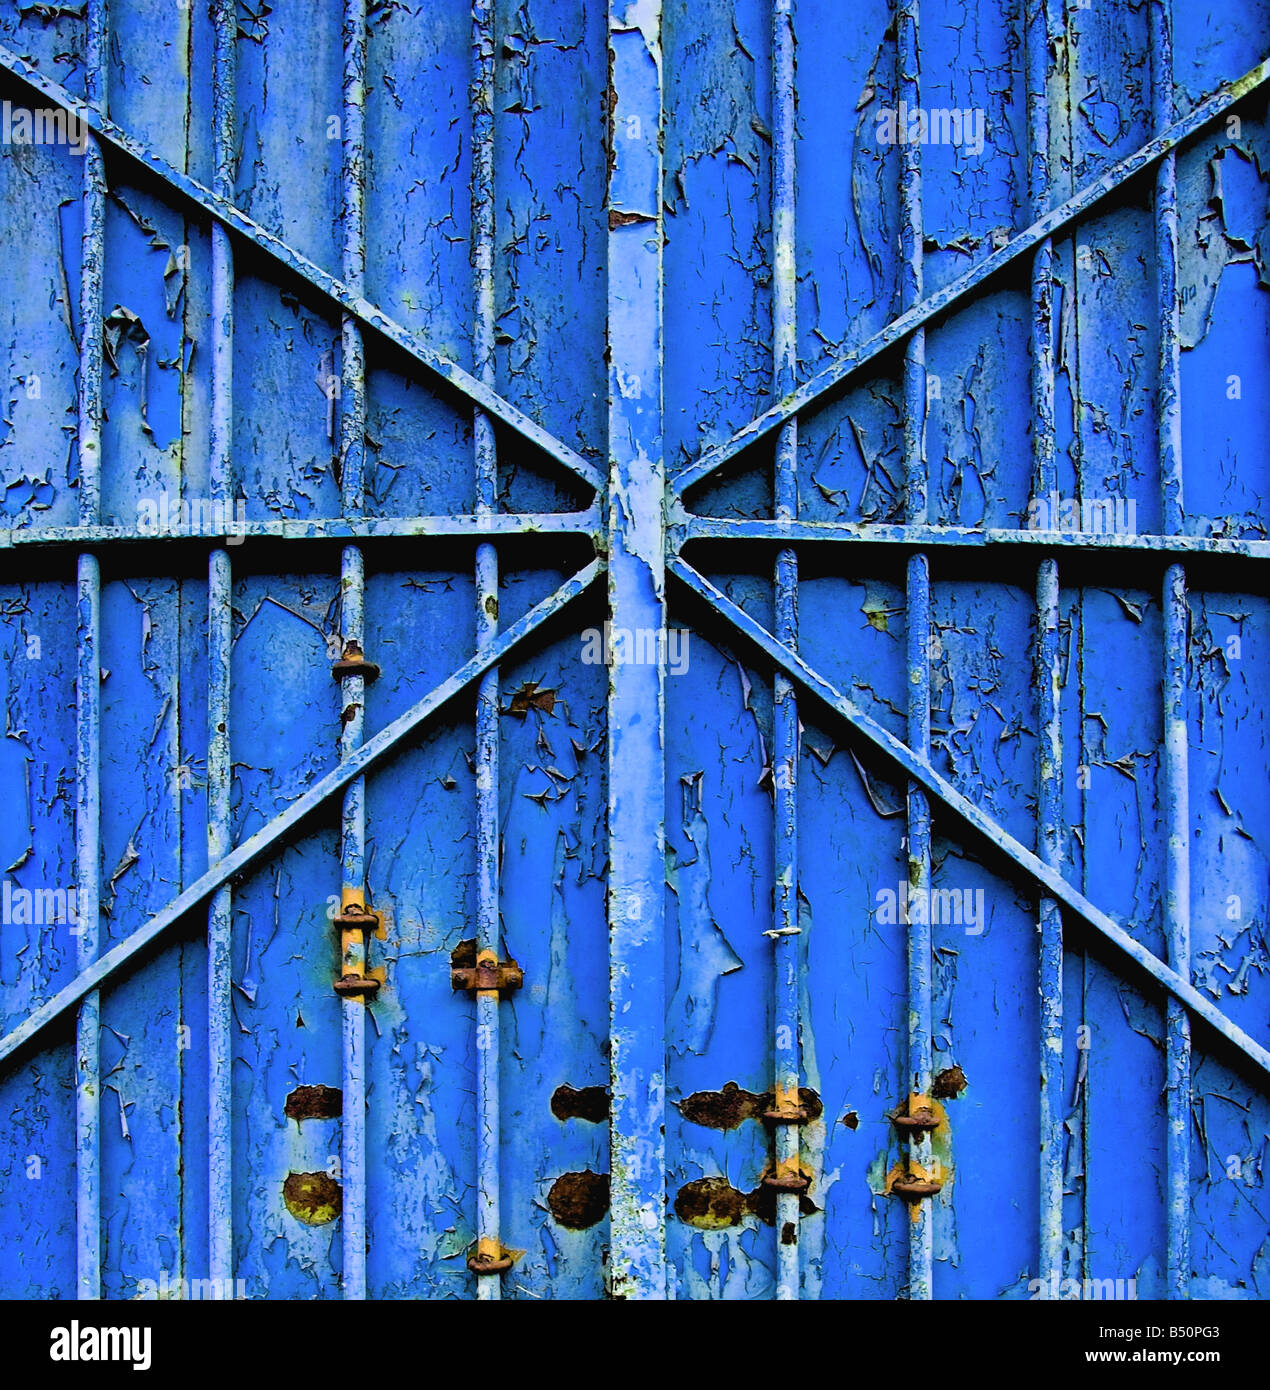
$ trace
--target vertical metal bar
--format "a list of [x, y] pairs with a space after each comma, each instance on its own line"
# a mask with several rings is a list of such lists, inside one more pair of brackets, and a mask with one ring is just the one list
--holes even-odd
[[[78, 922], [77, 969], [81, 972], [95, 961], [99, 950], [100, 716], [100, 572], [96, 556], [84, 554], [78, 560], [77, 638], [78, 643], [77, 700], [77, 770], [76, 837]], [[100, 1298], [100, 1085], [99, 1056], [100, 994], [95, 991], [85, 996], [78, 1013], [76, 1040], [77, 1223], [77, 1262], [78, 1296], [82, 1299]]]
[[[342, 999], [342, 1109], [341, 1136], [343, 1295], [347, 1300], [364, 1300], [367, 1295], [366, 1166], [365, 997], [358, 995]], [[365, 179], [364, 101], [367, 39], [366, 0], [345, 0], [343, 21], [342, 132], [343, 136], [342, 205], [343, 236], [342, 267], [344, 280], [355, 293], [363, 293], [365, 265], [364, 183]], [[347, 313], [342, 317], [340, 407], [341, 502], [344, 516], [355, 516], [364, 509], [364, 455], [366, 420], [364, 343], [359, 322]], [[341, 904], [346, 910], [352, 903], [368, 907], [365, 862], [365, 782], [360, 776], [349, 783], [343, 798], [341, 828]], [[342, 550], [340, 622], [342, 642], [364, 646], [364, 563], [361, 548], [352, 544]], [[342, 679], [340, 758], [346, 759], [361, 746], [364, 734], [364, 675], [347, 673]], [[342, 972], [366, 974], [366, 933], [350, 933], [343, 942]]]
[[[208, 992], [209, 1276], [227, 1288], [233, 1276], [232, 1173], [232, 1006], [231, 989], [232, 889], [227, 885], [216, 892], [209, 906], [207, 978]], [[208, 602], [208, 867], [231, 850], [231, 762], [229, 726], [232, 643], [232, 569], [228, 549], [218, 547], [209, 557]], [[225, 227], [212, 223], [212, 271], [210, 479], [211, 499], [231, 513], [233, 488], [232, 466], [234, 271], [232, 245]], [[212, 14], [215, 30], [213, 81], [214, 123], [214, 188], [217, 193], [232, 200], [234, 175], [236, 0], [217, 0]]]
[[[799, 1111], [800, 1053], [797, 831], [798, 711], [793, 685], [782, 673], [774, 677], [774, 794], [775, 816], [774, 895], [774, 1111]], [[792, 0], [773, 0], [773, 232], [774, 254], [773, 293], [774, 386], [777, 400], [794, 387], [797, 356], [795, 203], [795, 46], [792, 22]], [[798, 1192], [776, 1189], [777, 1300], [798, 1300], [800, 1290], [799, 1231], [800, 1205]], [[778, 520], [795, 520], [798, 510], [797, 467], [797, 421], [789, 421], [777, 435], [775, 466], [775, 513]], [[789, 647], [797, 649], [798, 577], [796, 551], [787, 547], [779, 552], [775, 568], [776, 636]], [[782, 1122], [775, 1125], [776, 1175], [779, 1180], [801, 1180], [799, 1124]]]
[[[908, 1026], [906, 1080], [910, 1115], [929, 1103], [932, 1066], [932, 935], [928, 912], [919, 912], [907, 925]], [[928, 557], [922, 552], [909, 557], [906, 576], [906, 621], [908, 676], [907, 738], [912, 751], [927, 761], [930, 757], [930, 582]], [[906, 491], [905, 516], [910, 525], [928, 520], [928, 476], [925, 449], [926, 387], [926, 330], [918, 328], [906, 342], [902, 384]], [[901, 249], [900, 282], [902, 312], [920, 301], [923, 291], [923, 223], [920, 145], [907, 141], [900, 146]], [[907, 789], [907, 854], [910, 895], [929, 898], [931, 820], [928, 797], [916, 783]], [[908, 1297], [914, 1301], [933, 1298], [932, 1205], [928, 1199], [910, 1204]], [[897, 17], [900, 100], [912, 111], [920, 106], [919, 0], [900, 0]], [[909, 1137], [909, 1170], [919, 1175], [932, 1175], [934, 1162], [929, 1133], [915, 1130]]]
[[[1041, 897], [1038, 915], [1039, 957], [1038, 967], [1040, 1096], [1039, 1215], [1038, 1275], [1053, 1289], [1062, 1278], [1063, 1101], [1063, 942], [1061, 913], [1053, 899]], [[1036, 637], [1034, 681], [1038, 694], [1038, 853], [1046, 864], [1057, 869], [1061, 863], [1062, 753], [1059, 687], [1059, 577], [1057, 560], [1048, 556], [1039, 563], [1036, 587]], [[1033, 499], [1047, 499], [1058, 490], [1055, 460], [1055, 388], [1053, 318], [1053, 245], [1046, 237], [1034, 252], [1031, 281], [1031, 392], [1033, 444]], [[1046, 211], [1050, 198], [1048, 88], [1049, 45], [1046, 0], [1029, 0], [1025, 16], [1030, 215], [1034, 221]]]
[[[665, 1056], [664, 669], [657, 663], [614, 662], [609, 668], [607, 773], [609, 860], [611, 1155], [611, 1293], [614, 1298], [657, 1299], [666, 1297], [665, 1224]], [[659, 0], [609, 0], [610, 136], [608, 271], [609, 604], [613, 629], [661, 636], [665, 626], [664, 486], [662, 370], [662, 113], [661, 8]]]
[[[495, 219], [494, 156], [495, 42], [495, 0], [477, 0], [474, 6], [473, 161], [473, 256], [475, 271], [474, 371], [484, 385], [495, 385], [494, 329], [495, 325], [494, 251]], [[495, 666], [481, 678], [476, 701], [477, 819], [477, 940], [478, 964], [495, 964], [499, 957], [499, 670]], [[498, 991], [479, 990], [476, 997], [478, 1092], [477, 1165], [478, 1169], [477, 1260], [492, 1261], [502, 1259], [500, 1200], [500, 1027]], [[486, 650], [498, 634], [498, 557], [492, 542], [478, 545], [476, 553], [476, 638], [478, 651]], [[497, 490], [497, 457], [493, 421], [478, 408], [474, 421], [477, 516], [489, 516], [495, 510]], [[502, 1280], [495, 1275], [478, 1276], [477, 1299], [499, 1300]]]
[[[77, 970], [82, 971], [95, 961], [99, 951], [100, 849], [100, 570], [96, 555], [81, 554], [77, 566], [76, 803]], [[103, 157], [97, 139], [85, 131], [78, 400], [79, 523], [90, 526], [100, 519], [102, 390], [102, 310], [106, 188]], [[101, 1293], [99, 992], [84, 997], [78, 1012], [76, 1035], [76, 1154], [77, 1288], [80, 1299], [99, 1299]], [[88, 105], [106, 113], [108, 20], [106, 0], [90, 0], [86, 10], [85, 97]]]
[[[1164, 658], [1164, 811], [1168, 850], [1165, 902], [1165, 922], [1170, 966], [1190, 981], [1188, 799], [1188, 709], [1187, 688], [1188, 608], [1185, 574], [1182, 565], [1172, 565], [1166, 573], [1164, 588], [1165, 627]], [[1168, 1297], [1181, 1300], [1190, 1296], [1190, 1144], [1191, 1048], [1189, 1016], [1180, 1001], [1170, 998], [1167, 1008], [1166, 1088], [1167, 1106], [1167, 1169]]]
[[[1187, 673], [1189, 612], [1185, 571], [1180, 564], [1168, 566], [1163, 585], [1164, 642], [1162, 778], [1167, 848], [1164, 923], [1169, 965], [1190, 981], [1190, 910]], [[1162, 499], [1162, 530], [1169, 535], [1184, 529], [1180, 409], [1179, 308], [1177, 294], [1178, 226], [1175, 153], [1169, 152], [1157, 166], [1154, 205], [1158, 315], [1161, 326], [1157, 401], [1158, 449]], [[1189, 1015], [1181, 1004], [1171, 998], [1167, 1006], [1166, 1080], [1167, 1295], [1171, 1300], [1190, 1297], [1190, 1165], [1191, 1047]], [[1154, 122], [1159, 131], [1174, 119], [1170, 0], [1155, 0], [1150, 11]]]

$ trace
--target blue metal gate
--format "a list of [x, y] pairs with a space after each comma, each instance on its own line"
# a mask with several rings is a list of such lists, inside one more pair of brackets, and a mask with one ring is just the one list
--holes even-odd
[[56, 1298], [1245, 1298], [1270, 1296], [1266, 647], [1267, 191], [1268, 0], [1082, 3], [830, 0], [211, 1], [0, 5], [5, 403], [0, 432], [6, 725], [0, 935], [0, 1294]]

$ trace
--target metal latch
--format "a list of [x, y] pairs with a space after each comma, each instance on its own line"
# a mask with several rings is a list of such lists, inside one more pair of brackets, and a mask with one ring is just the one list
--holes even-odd
[[501, 994], [519, 989], [523, 986], [524, 978], [523, 970], [515, 960], [499, 961], [492, 950], [478, 953], [475, 965], [469, 966], [452, 965], [451, 974], [452, 989], [480, 993], [492, 992]]

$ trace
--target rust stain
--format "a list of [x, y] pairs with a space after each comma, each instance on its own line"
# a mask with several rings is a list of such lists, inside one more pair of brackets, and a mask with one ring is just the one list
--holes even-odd
[[321, 1084], [299, 1086], [288, 1095], [284, 1108], [285, 1117], [299, 1121], [310, 1119], [328, 1119], [339, 1118], [342, 1114], [342, 1090]]
[[[776, 1221], [778, 1192], [772, 1188], [761, 1184], [747, 1195], [747, 1205], [749, 1212], [766, 1225], [775, 1227]], [[798, 1196], [800, 1215], [809, 1216], [818, 1213], [820, 1209], [805, 1192]], [[799, 1168], [803, 1175], [809, 1179], [813, 1176], [808, 1170]]]
[[599, 1123], [609, 1117], [609, 1094], [603, 1086], [593, 1086], [576, 1089], [566, 1083], [557, 1088], [551, 1099], [550, 1108], [556, 1118], [563, 1121], [573, 1118]]
[[680, 1220], [699, 1229], [720, 1229], [741, 1223], [749, 1208], [747, 1195], [734, 1188], [724, 1177], [706, 1177], [685, 1184], [675, 1197], [674, 1210]]
[[759, 1117], [765, 1108], [764, 1097], [739, 1087], [735, 1081], [729, 1081], [721, 1090], [695, 1092], [679, 1103], [678, 1107], [684, 1119], [696, 1124], [723, 1131], [737, 1127], [745, 1120]]
[[959, 1066], [954, 1066], [940, 1072], [935, 1078], [932, 1087], [932, 1096], [938, 1099], [957, 1099], [968, 1084], [963, 1071]]
[[[752, 1191], [745, 1193], [733, 1187], [723, 1176], [701, 1178], [685, 1184], [674, 1198], [675, 1215], [686, 1224], [705, 1230], [716, 1230], [738, 1225], [751, 1215], [770, 1227], [776, 1224], [777, 1192], [761, 1184]], [[803, 1193], [798, 1200], [801, 1215], [812, 1215], [821, 1210]]]
[[[677, 1104], [685, 1120], [710, 1128], [725, 1131], [735, 1128], [747, 1119], [761, 1119], [765, 1112], [775, 1108], [775, 1095], [773, 1091], [757, 1094], [741, 1088], [735, 1081], [728, 1081], [720, 1091], [697, 1091]], [[818, 1094], [807, 1088], [799, 1088], [799, 1104], [805, 1109], [809, 1122], [818, 1119], [824, 1111]]]
[[858, 1129], [859, 1123], [859, 1117], [857, 1112], [853, 1110], [848, 1112], [842, 1118], [841, 1123], [849, 1129], [854, 1131]]
[[599, 1174], [585, 1170], [563, 1174], [555, 1180], [547, 1196], [548, 1207], [555, 1221], [568, 1229], [579, 1230], [588, 1228], [599, 1222], [608, 1212], [610, 1183], [608, 1174]]
[[342, 1209], [342, 1187], [326, 1172], [299, 1173], [290, 1172], [283, 1185], [283, 1201], [291, 1215], [306, 1225], [317, 1226], [330, 1223], [340, 1216]]
[[549, 715], [554, 713], [557, 693], [555, 689], [538, 689], [537, 681], [527, 681], [512, 694], [509, 705], [500, 712], [506, 715], [512, 715], [523, 720], [532, 708]]
[[620, 227], [640, 223], [654, 223], [655, 219], [647, 214], [636, 212], [626, 212], [615, 209], [609, 209], [609, 230], [613, 231]]

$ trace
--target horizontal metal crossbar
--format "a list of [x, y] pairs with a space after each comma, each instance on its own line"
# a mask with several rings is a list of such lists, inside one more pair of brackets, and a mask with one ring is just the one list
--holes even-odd
[[[0, 551], [65, 546], [77, 548], [112, 545], [166, 546], [176, 542], [200, 541], [216, 547], [245, 540], [366, 540], [404, 538], [469, 538], [481, 540], [518, 536], [574, 534], [595, 537], [603, 535], [603, 519], [597, 506], [579, 512], [385, 517], [284, 518], [235, 521], [230, 517], [227, 529], [218, 530], [176, 520], [157, 534], [139, 528], [107, 525], [0, 529]], [[225, 523], [223, 516], [214, 523], [217, 527]]]
[[755, 644], [788, 678], [813, 695], [877, 748], [889, 760], [992, 843], [1031, 882], [1093, 928], [1114, 947], [1237, 1048], [1264, 1073], [1270, 1077], [1270, 1052], [1248, 1035], [1189, 983], [1134, 939], [1125, 930], [959, 791], [907, 746], [853, 704], [829, 682], [773, 636], [691, 566], [678, 557], [668, 562], [668, 571], [705, 602], [734, 629]]
[[369, 772], [433, 714], [483, 674], [507, 659], [538, 629], [587, 590], [604, 570], [597, 559], [510, 626], [484, 649], [391, 724], [352, 753], [307, 792], [219, 862], [135, 932], [109, 950], [0, 1041], [0, 1063], [76, 1006], [79, 1000], [103, 984], [222, 886], [262, 859], [292, 829], [353, 780]]
[[1265, 59], [1242, 78], [1225, 85], [1163, 133], [1117, 163], [1102, 176], [1031, 225], [971, 269], [888, 324], [884, 329], [802, 384], [719, 445], [708, 449], [676, 476], [670, 487], [676, 498], [705, 480], [740, 452], [821, 401], [869, 363], [917, 329], [964, 300], [985, 281], [1088, 212], [1132, 177], [1146, 170], [1181, 143], [1226, 112], [1236, 102], [1262, 87], [1270, 77], [1270, 60]]
[[0, 68], [39, 93], [48, 102], [68, 112], [106, 146], [144, 166], [176, 194], [251, 243], [447, 383], [479, 407], [578, 476], [599, 493], [604, 482], [600, 470], [530, 418], [478, 378], [424, 344], [374, 304], [325, 271], [226, 200], [162, 159], [145, 145], [58, 84], [45, 76], [10, 49], [0, 44]]
[[706, 540], [766, 541], [782, 545], [807, 542], [839, 542], [883, 545], [925, 550], [978, 550], [1009, 546], [1061, 552], [1085, 551], [1146, 552], [1181, 561], [1199, 554], [1270, 560], [1270, 540], [1154, 534], [1125, 534], [1002, 528], [825, 521], [716, 518], [680, 514], [682, 520], [672, 520], [668, 533], [674, 550], [691, 541]]

